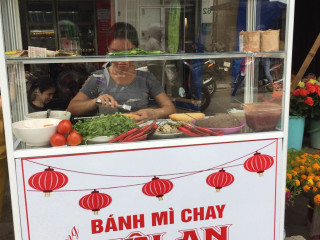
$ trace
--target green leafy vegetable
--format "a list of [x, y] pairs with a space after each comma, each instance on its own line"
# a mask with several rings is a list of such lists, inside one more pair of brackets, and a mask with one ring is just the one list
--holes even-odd
[[129, 51], [120, 51], [112, 53], [108, 53], [108, 55], [112, 56], [121, 55], [140, 55], [157, 54], [161, 54], [164, 52], [160, 51], [148, 51], [138, 48], [134, 48], [136, 49], [132, 49]]
[[125, 116], [120, 113], [116, 113], [114, 114], [100, 115], [99, 118], [86, 119], [83, 121], [78, 121], [73, 127], [76, 131], [82, 135], [85, 142], [89, 139], [100, 136], [117, 136], [129, 130], [138, 126], [132, 118]]

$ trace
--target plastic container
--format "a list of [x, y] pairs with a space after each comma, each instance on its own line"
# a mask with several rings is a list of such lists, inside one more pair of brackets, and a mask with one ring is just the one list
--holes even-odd
[[[70, 120], [71, 114], [70, 112], [66, 111], [56, 110], [52, 110], [49, 117], [52, 118], [63, 120]], [[33, 119], [46, 118], [47, 115], [47, 111], [39, 111], [41, 112], [36, 112], [30, 113], [25, 115], [25, 119], [28, 120]]]
[[243, 109], [235, 108], [231, 108], [233, 109], [228, 109], [228, 113], [233, 116], [240, 120], [240, 121], [245, 122], [246, 122], [245, 115], [245, 113]]
[[249, 103], [244, 105], [246, 121], [247, 125], [254, 131], [268, 131], [275, 130], [279, 120], [281, 116], [281, 112], [282, 108], [280, 105], [272, 103]]
[[[226, 128], [207, 128], [214, 131], [220, 131], [225, 135], [232, 134], [240, 132], [242, 128], [246, 125], [244, 121], [238, 120], [240, 121], [240, 125], [236, 127]], [[192, 123], [193, 125], [197, 126], [196, 121], [195, 119]]]

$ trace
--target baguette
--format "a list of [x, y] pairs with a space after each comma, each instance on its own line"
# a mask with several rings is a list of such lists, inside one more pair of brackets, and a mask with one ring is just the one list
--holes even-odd
[[131, 113], [122, 113], [122, 115], [129, 117], [133, 119], [137, 119], [139, 116], [139, 115]]
[[177, 113], [169, 115], [169, 118], [174, 121], [182, 121], [190, 123], [191, 122], [195, 120], [204, 118], [205, 116], [205, 114], [203, 113]]

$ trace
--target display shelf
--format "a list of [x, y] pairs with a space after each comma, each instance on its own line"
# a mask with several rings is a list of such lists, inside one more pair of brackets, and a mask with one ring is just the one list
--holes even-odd
[[286, 53], [282, 51], [280, 52], [271, 52], [249, 53], [239, 52], [217, 53], [190, 53], [170, 54], [148, 55], [139, 55], [105, 56], [90, 56], [60, 57], [34, 58], [7, 58], [6, 61], [7, 64], [15, 64], [19, 63], [28, 64], [36, 64], [59, 63], [71, 63], [94, 62], [103, 62], [126, 61], [141, 61], [164, 60], [174, 60], [197, 59], [205, 59], [212, 58], [216, 59], [229, 58], [242, 58], [246, 57], [253, 58], [261, 57], [274, 58], [284, 58]]
[[245, 141], [263, 140], [267, 139], [280, 138], [284, 137], [284, 133], [281, 131], [271, 131], [269, 132], [261, 132], [246, 134], [233, 134], [221, 136], [197, 137], [189, 137], [170, 139], [149, 140], [137, 142], [123, 143], [97, 144], [87, 145], [71, 146], [51, 147], [16, 149], [14, 152], [14, 158], [24, 158], [42, 156], [50, 156], [59, 155], [87, 154], [101, 152], [112, 152], [124, 150], [135, 149], [142, 149], [155, 148], [175, 146], [184, 146], [195, 145], [195, 138], [197, 141], [196, 145], [202, 145], [214, 143], [236, 142]]

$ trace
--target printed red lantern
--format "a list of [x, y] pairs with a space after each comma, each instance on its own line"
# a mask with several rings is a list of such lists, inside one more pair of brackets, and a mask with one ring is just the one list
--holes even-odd
[[224, 187], [231, 185], [234, 181], [234, 176], [230, 173], [226, 172], [225, 170], [221, 169], [219, 172], [213, 173], [208, 176], [206, 180], [207, 184], [213, 187], [215, 187], [216, 191], [216, 192], [220, 192], [220, 190], [223, 186]]
[[159, 179], [158, 177], [154, 177], [151, 181], [147, 183], [143, 186], [142, 191], [145, 195], [158, 197], [157, 198], [160, 200], [163, 200], [163, 195], [171, 191], [173, 187], [173, 183], [169, 180], [165, 179]]
[[79, 201], [79, 203], [80, 207], [81, 207], [88, 210], [92, 210], [94, 213], [94, 215], [98, 215], [99, 210], [108, 206], [111, 204], [112, 200], [111, 196], [110, 196], [107, 194], [103, 193], [99, 193], [99, 191], [95, 190], [89, 194], [82, 197]]
[[262, 154], [258, 152], [256, 152], [253, 156], [247, 159], [244, 164], [244, 168], [248, 171], [252, 172], [256, 172], [260, 175], [258, 176], [263, 176], [263, 172], [268, 169], [273, 165], [274, 161], [273, 157], [270, 156], [265, 154]]
[[68, 177], [63, 173], [55, 171], [51, 168], [49, 167], [42, 172], [37, 173], [31, 176], [28, 181], [29, 185], [33, 188], [37, 190], [42, 191], [45, 193], [45, 197], [50, 197], [50, 193], [55, 190], [59, 189], [63, 187], [67, 184], [68, 180]]

